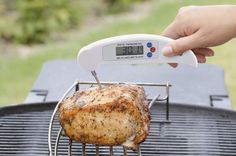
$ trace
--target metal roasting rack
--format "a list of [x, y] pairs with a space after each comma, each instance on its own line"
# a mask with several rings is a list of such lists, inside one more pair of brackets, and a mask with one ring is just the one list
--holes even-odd
[[[63, 135], [64, 136], [62, 127], [61, 126], [57, 134], [56, 140], [54, 144], [52, 142], [52, 133], [53, 125], [55, 121], [54, 120], [60, 104], [72, 91], [72, 90], [76, 91], [80, 90], [80, 85], [90, 85], [91, 87], [95, 85], [104, 85], [121, 84], [131, 84], [140, 85], [146, 87], [160, 87], [165, 88], [165, 96], [161, 98], [161, 95], [158, 93], [151, 99], [148, 106], [149, 110], [155, 102], [165, 102], [166, 104], [166, 118], [164, 121], [160, 121], [160, 124], [169, 123], [170, 123], [169, 116], [169, 90], [171, 86], [172, 85], [167, 82], [168, 83], [146, 83], [126, 82], [100, 82], [100, 84], [96, 82], [88, 81], [77, 81], [73, 83], [73, 84], [64, 94], [57, 104], [52, 114], [49, 125], [48, 136], [48, 140], [49, 156], [57, 156], [58, 154], [58, 150], [60, 139]], [[73, 140], [69, 139], [68, 146], [68, 156], [72, 156], [72, 141]], [[84, 142], [82, 145], [82, 156], [86, 156], [86, 145]], [[99, 156], [99, 145], [95, 145], [95, 156]], [[140, 146], [139, 145], [137, 152], [137, 156], [142, 156], [142, 154]], [[127, 156], [127, 148], [123, 147], [123, 150], [124, 156]], [[113, 156], [113, 146], [110, 146], [110, 156]], [[54, 146], [54, 151], [53, 148], [53, 144]]]

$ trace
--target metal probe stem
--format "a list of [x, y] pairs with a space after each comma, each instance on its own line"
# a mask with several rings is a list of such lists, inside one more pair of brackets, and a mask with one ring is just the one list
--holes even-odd
[[99, 87], [100, 90], [102, 87], [100, 82], [97, 76], [97, 74], [95, 70], [91, 71], [91, 72], [95, 79]]

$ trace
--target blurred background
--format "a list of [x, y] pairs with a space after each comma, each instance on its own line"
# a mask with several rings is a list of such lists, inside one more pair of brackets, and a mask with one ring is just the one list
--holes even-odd
[[[37, 77], [39, 73], [41, 66], [46, 60], [59, 59], [76, 58], [77, 53], [81, 47], [94, 41], [104, 38], [117, 35], [135, 33], [143, 33], [160, 34], [173, 19], [178, 11], [179, 7], [190, 5], [236, 4], [236, 0], [212, 0], [210, 1], [202, 0], [132, 0], [42, 0], [0, 0], [0, 106], [19, 103], [23, 102]], [[234, 108], [236, 108], [236, 39], [224, 44], [213, 49], [216, 51], [215, 57], [208, 59], [208, 63], [216, 64], [225, 69], [225, 79]]]

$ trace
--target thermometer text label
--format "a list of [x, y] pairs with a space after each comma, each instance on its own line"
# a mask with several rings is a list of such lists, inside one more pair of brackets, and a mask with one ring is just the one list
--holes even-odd
[[125, 46], [121, 47], [116, 47], [116, 56], [131, 55], [143, 55], [144, 51], [143, 53], [143, 46]]

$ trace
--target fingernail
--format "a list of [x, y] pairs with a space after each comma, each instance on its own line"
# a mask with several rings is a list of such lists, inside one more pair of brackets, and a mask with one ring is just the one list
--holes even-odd
[[169, 45], [167, 46], [165, 46], [162, 50], [163, 55], [166, 56], [173, 56], [173, 50], [171, 46]]
[[214, 53], [210, 53], [209, 57], [210, 56], [214, 56]]

